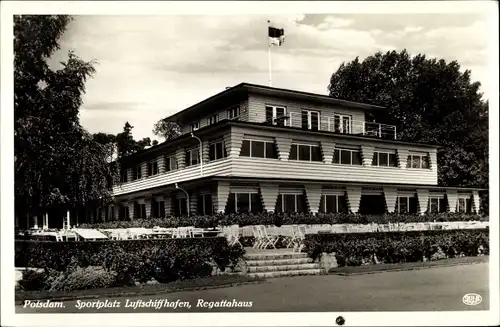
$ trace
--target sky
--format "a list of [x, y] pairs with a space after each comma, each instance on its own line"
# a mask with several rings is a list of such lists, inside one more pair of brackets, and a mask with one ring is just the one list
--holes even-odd
[[463, 69], [471, 70], [472, 80], [482, 82], [482, 90], [487, 98], [488, 66], [488, 29], [485, 14], [347, 14], [243, 15], [206, 16], [201, 15], [151, 16], [108, 16], [86, 15], [76, 16], [61, 39], [61, 50], [50, 59], [52, 65], [65, 60], [70, 49], [86, 61], [97, 60], [96, 73], [86, 84], [86, 92], [80, 114], [81, 124], [91, 132], [119, 133], [127, 120], [134, 127], [133, 134], [136, 139], [147, 137], [158, 139], [151, 134], [154, 123], [231, 86], [244, 82], [268, 85], [268, 57], [267, 20], [285, 31], [285, 44], [280, 47], [272, 47], [272, 86], [328, 95], [327, 87], [331, 76], [342, 62], [349, 62], [358, 56], [362, 59], [376, 52], [407, 49], [411, 55], [423, 53], [430, 57], [443, 58], [448, 61], [457, 60]]

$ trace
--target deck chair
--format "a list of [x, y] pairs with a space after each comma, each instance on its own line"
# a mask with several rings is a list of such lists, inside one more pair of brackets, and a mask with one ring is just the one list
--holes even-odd
[[278, 235], [270, 231], [268, 231], [268, 228], [262, 225], [260, 226], [261, 234], [261, 235], [264, 241], [263, 244], [263, 249], [267, 249], [267, 247], [272, 246], [275, 250], [276, 248], [276, 244], [279, 239]]
[[240, 230], [239, 225], [231, 225], [229, 228], [230, 233], [231, 237], [231, 241], [230, 245], [233, 246], [237, 244], [239, 244], [241, 247], [242, 245], [239, 240], [240, 236]]
[[263, 240], [258, 226], [257, 225], [253, 225], [252, 228], [252, 232], [255, 239], [255, 241], [252, 247], [255, 249], [260, 249], [261, 245], [263, 244]]

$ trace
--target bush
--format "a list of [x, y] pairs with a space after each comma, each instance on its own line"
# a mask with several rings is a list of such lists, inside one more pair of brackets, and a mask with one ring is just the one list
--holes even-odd
[[216, 238], [190, 238], [105, 241], [75, 242], [48, 242], [17, 240], [15, 244], [15, 261], [16, 267], [30, 267], [52, 269], [60, 272], [71, 271], [97, 266], [116, 273], [115, 285], [132, 285], [137, 282], [144, 283], [153, 279], [162, 282], [209, 276], [212, 271], [212, 263], [216, 264], [220, 270], [236, 265], [238, 261], [244, 254], [244, 249], [238, 246], [229, 247], [226, 238], [218, 237]]
[[252, 214], [248, 214], [217, 214], [209, 216], [173, 217], [141, 219], [137, 219], [130, 221], [112, 221], [103, 223], [89, 224], [83, 224], [79, 227], [86, 228], [94, 228], [107, 229], [140, 227], [149, 228], [157, 227], [170, 228], [189, 226], [194, 226], [200, 228], [211, 228], [219, 225], [226, 226], [236, 224], [242, 226], [259, 224], [280, 226], [294, 224], [344, 224], [348, 223], [353, 224], [368, 224], [372, 223], [383, 224], [391, 222], [409, 223], [410, 222], [429, 222], [436, 221], [440, 222], [451, 221], [485, 221], [489, 218], [473, 214], [455, 213], [446, 213], [418, 215], [414, 214], [400, 214], [368, 215], [344, 213], [320, 214], [315, 215], [308, 213], [294, 213], [290, 214], [284, 213], [268, 213]]
[[424, 256], [429, 259], [440, 257], [435, 253], [443, 252], [447, 257], [468, 256], [477, 256], [481, 245], [484, 249], [485, 254], [489, 252], [489, 229], [469, 230], [438, 230], [394, 232], [339, 234], [319, 234], [307, 235], [305, 241], [305, 249], [311, 258], [316, 259], [324, 252], [329, 253], [336, 253], [336, 259], [339, 266], [352, 265], [362, 265], [363, 259], [372, 258], [375, 254], [381, 263], [415, 262], [422, 261]]
[[82, 268], [79, 267], [73, 270], [69, 270], [64, 272], [60, 272], [58, 278], [51, 282], [49, 291], [61, 291], [82, 290], [96, 288], [104, 288], [111, 287], [116, 285], [116, 273], [102, 268], [103, 267], [90, 267]]
[[27, 291], [38, 290], [42, 290], [48, 288], [48, 273], [45, 271], [40, 271], [32, 270], [28, 269], [23, 271], [22, 275], [22, 279], [20, 280], [18, 284], [20, 288]]

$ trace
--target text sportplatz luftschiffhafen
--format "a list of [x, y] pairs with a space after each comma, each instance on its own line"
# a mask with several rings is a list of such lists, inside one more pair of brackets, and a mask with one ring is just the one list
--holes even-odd
[[[174, 301], [170, 301], [167, 299], [144, 300], [140, 299], [127, 299], [123, 300], [77, 300], [73, 307], [79, 310], [87, 309], [122, 308], [129, 308], [133, 310], [140, 308], [153, 308], [157, 310], [164, 308], [168, 308], [172, 309], [183, 308], [191, 309], [193, 305], [191, 302], [178, 300]], [[194, 306], [197, 308], [206, 308], [210, 309], [217, 308], [249, 308], [253, 305], [252, 301], [239, 301], [235, 299], [230, 300], [208, 301], [201, 299], [196, 299]], [[42, 309], [47, 308], [65, 308], [66, 304], [59, 301], [50, 301], [52, 300], [38, 301], [26, 300], [23, 305], [24, 308], [37, 308]]]

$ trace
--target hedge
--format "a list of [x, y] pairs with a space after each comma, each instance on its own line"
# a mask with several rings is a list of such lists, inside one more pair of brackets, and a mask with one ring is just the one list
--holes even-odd
[[136, 282], [143, 283], [154, 279], [159, 282], [167, 282], [198, 277], [211, 276], [214, 265], [223, 271], [228, 267], [233, 268], [244, 254], [244, 250], [239, 246], [230, 247], [225, 238], [217, 237], [215, 238], [195, 238], [132, 240], [73, 242], [55, 242], [19, 240], [15, 241], [15, 267], [43, 268], [46, 270], [71, 271], [77, 268], [100, 267], [116, 273], [116, 285], [130, 285]]
[[372, 223], [385, 224], [391, 222], [409, 223], [410, 222], [428, 222], [437, 221], [441, 222], [450, 221], [480, 221], [488, 220], [488, 218], [473, 214], [453, 213], [425, 214], [426, 215], [403, 214], [366, 215], [346, 213], [318, 214], [310, 214], [263, 213], [259, 214], [218, 214], [207, 216], [175, 217], [138, 219], [127, 221], [111, 221], [102, 223], [88, 224], [83, 224], [78, 227], [85, 228], [96, 228], [105, 229], [143, 227], [148, 228], [158, 227], [169, 228], [192, 226], [203, 228], [211, 228], [219, 225], [226, 226], [236, 224], [242, 226], [261, 224], [264, 225], [274, 225], [279, 226], [293, 224], [343, 224], [347, 223], [356, 224], [368, 224]]
[[441, 251], [449, 258], [463, 256], [477, 256], [479, 252], [479, 246], [483, 247], [483, 254], [489, 254], [489, 229], [484, 229], [468, 230], [438, 230], [368, 233], [338, 234], [320, 234], [306, 235], [305, 242], [305, 250], [311, 258], [316, 259], [323, 253], [335, 253], [338, 266], [355, 266], [370, 262], [377, 260], [382, 263], [415, 262], [430, 258]]

